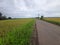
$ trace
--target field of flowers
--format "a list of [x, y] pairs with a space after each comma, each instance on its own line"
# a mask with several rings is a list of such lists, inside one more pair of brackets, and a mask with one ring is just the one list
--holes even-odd
[[34, 20], [35, 19], [13, 19], [11, 20], [0, 20], [0, 45], [29, 45], [30, 41], [30, 38], [33, 30]]
[[50, 22], [54, 24], [60, 25], [60, 18], [44, 18], [45, 21]]

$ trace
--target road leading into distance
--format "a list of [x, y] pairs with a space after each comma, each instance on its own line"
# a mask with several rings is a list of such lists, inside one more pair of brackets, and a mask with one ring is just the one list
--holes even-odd
[[38, 20], [36, 20], [36, 26], [38, 34], [38, 39], [39, 45], [60, 45], [60, 26], [55, 25], [44, 21]]

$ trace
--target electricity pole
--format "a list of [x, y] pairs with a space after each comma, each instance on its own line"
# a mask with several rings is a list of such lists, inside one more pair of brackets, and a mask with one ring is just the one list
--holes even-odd
[[41, 14], [38, 14], [38, 18], [39, 20], [39, 15]]

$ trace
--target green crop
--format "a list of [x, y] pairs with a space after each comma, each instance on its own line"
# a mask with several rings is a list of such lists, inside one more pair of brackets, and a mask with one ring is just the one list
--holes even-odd
[[6, 20], [0, 21], [0, 45], [29, 45], [30, 43], [30, 39], [32, 34], [34, 22], [34, 19], [15, 19], [11, 20]]
[[58, 25], [60, 25], [60, 18], [44, 18], [45, 21]]

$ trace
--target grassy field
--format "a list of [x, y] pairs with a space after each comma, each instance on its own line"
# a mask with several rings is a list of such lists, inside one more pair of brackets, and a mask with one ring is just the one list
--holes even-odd
[[34, 20], [35, 19], [14, 19], [12, 20], [0, 20], [0, 45], [29, 45], [30, 41], [30, 38], [33, 30]]
[[45, 21], [55, 24], [60, 25], [60, 18], [44, 18]]

